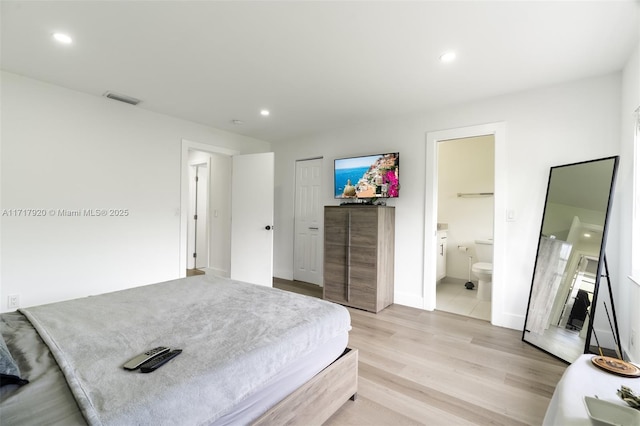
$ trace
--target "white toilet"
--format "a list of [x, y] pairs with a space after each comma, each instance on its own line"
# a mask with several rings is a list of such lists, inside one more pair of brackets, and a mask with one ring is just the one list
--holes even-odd
[[477, 297], [478, 299], [490, 301], [491, 299], [492, 272], [493, 248], [493, 240], [475, 240], [476, 255], [478, 262], [472, 265], [472, 271], [478, 279], [478, 288]]

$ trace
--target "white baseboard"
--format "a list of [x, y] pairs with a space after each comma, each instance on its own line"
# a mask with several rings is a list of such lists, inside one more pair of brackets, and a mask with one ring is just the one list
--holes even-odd
[[394, 304], [398, 304], [400, 305], [407, 306], [420, 309], [424, 309], [424, 302], [422, 297], [400, 292], [394, 292]]
[[291, 270], [279, 270], [274, 269], [273, 274], [274, 278], [280, 278], [286, 280], [292, 281], [293, 279], [293, 271]]
[[512, 314], [507, 314], [503, 313], [502, 315], [498, 315], [498, 318], [496, 318], [495, 322], [492, 322], [493, 325], [505, 328], [522, 331], [524, 327], [524, 316], [520, 315]]

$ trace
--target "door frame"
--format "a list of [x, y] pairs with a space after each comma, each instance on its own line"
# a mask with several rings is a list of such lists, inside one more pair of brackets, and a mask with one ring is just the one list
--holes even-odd
[[504, 315], [504, 295], [506, 288], [505, 266], [507, 261], [506, 257], [507, 211], [507, 165], [506, 122], [498, 122], [480, 125], [430, 132], [426, 133], [426, 170], [424, 236], [423, 309], [433, 311], [436, 307], [436, 253], [434, 249], [437, 245], [438, 174], [438, 155], [437, 150], [438, 142], [442, 141], [488, 135], [494, 136], [494, 227], [494, 257], [492, 281], [492, 295], [491, 324], [518, 329], [522, 324], [515, 324]]
[[192, 150], [205, 152], [213, 154], [219, 154], [229, 156], [239, 155], [241, 151], [192, 141], [185, 139], [181, 139], [181, 160], [180, 207], [176, 214], [180, 216], [179, 247], [179, 266], [178, 277], [182, 278], [186, 277], [187, 263], [187, 242], [188, 220], [189, 188], [189, 151]]

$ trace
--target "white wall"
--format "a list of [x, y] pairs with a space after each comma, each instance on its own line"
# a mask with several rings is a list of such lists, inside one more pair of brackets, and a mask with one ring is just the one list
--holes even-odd
[[[154, 113], [103, 98], [87, 95], [2, 71], [1, 182], [1, 209], [128, 209], [128, 217], [1, 217], [1, 257], [0, 310], [7, 311], [6, 295], [20, 294], [23, 307], [176, 278], [179, 274], [180, 141], [184, 138], [249, 153], [271, 150], [268, 143]], [[508, 206], [516, 211], [517, 221], [508, 224], [507, 252], [511, 254], [506, 270], [511, 286], [505, 289], [504, 315], [524, 318], [549, 166], [621, 154], [621, 164], [616, 196], [608, 247], [613, 282], [622, 302], [618, 306], [623, 345], [628, 349], [631, 324], [640, 325], [640, 287], [625, 278], [630, 272], [631, 181], [633, 145], [632, 112], [640, 103], [640, 54], [637, 48], [621, 75], [614, 74], [415, 115], [338, 130], [276, 146], [276, 218], [274, 270], [277, 277], [291, 278], [293, 269], [293, 207], [295, 159], [324, 156], [324, 204], [338, 204], [331, 196], [333, 158], [340, 156], [399, 150], [401, 154], [401, 197], [388, 203], [396, 206], [396, 297], [418, 301], [422, 298], [425, 141], [425, 132], [500, 121], [507, 122]], [[637, 345], [629, 351], [638, 361], [640, 353]]]
[[[489, 193], [494, 191], [494, 137], [492, 135], [472, 138], [457, 139], [438, 143], [438, 222], [448, 223], [447, 240], [447, 256], [446, 275], [449, 277], [468, 280], [469, 274], [469, 265], [468, 256], [473, 256], [473, 262], [478, 262], [475, 250], [475, 239], [488, 239], [493, 237], [494, 197], [458, 197], [457, 193]], [[467, 247], [467, 252], [459, 252], [458, 246]]]
[[245, 153], [270, 151], [270, 143], [237, 135], [148, 111], [101, 97], [84, 94], [2, 71], [1, 182], [1, 210], [18, 209], [69, 209], [127, 209], [127, 217], [55, 217], [48, 213], [45, 217], [1, 217], [1, 261], [0, 310], [7, 311], [7, 295], [20, 294], [22, 307], [106, 292], [179, 277], [181, 139], [186, 139], [236, 150]]
[[210, 263], [209, 267], [215, 270], [218, 275], [229, 277], [231, 260], [230, 255], [231, 251], [231, 181], [232, 161], [230, 156], [215, 154], [211, 154], [211, 170], [210, 223], [211, 227], [210, 240]]
[[[231, 224], [231, 182], [232, 160], [231, 156], [193, 150], [188, 150], [189, 164], [209, 164], [209, 168], [205, 170], [208, 175], [209, 185], [207, 194], [204, 200], [208, 202], [207, 217], [207, 225], [208, 235], [198, 236], [199, 246], [202, 238], [208, 238], [208, 253], [207, 266], [215, 271], [216, 275], [230, 277]], [[192, 256], [193, 250], [192, 232], [193, 234], [192, 208], [195, 202], [194, 194], [192, 192], [193, 186], [190, 182], [189, 206], [187, 238], [187, 267], [193, 264]], [[201, 225], [198, 230], [206, 231]], [[199, 255], [199, 266], [201, 260]]]
[[276, 146], [276, 189], [275, 275], [284, 278], [292, 277], [294, 166], [295, 159], [325, 156], [323, 183], [324, 204], [338, 204], [331, 194], [333, 158], [340, 156], [399, 150], [401, 159], [401, 197], [387, 203], [396, 206], [396, 238], [395, 291], [396, 299], [415, 306], [422, 305], [423, 253], [425, 181], [425, 137], [427, 132], [504, 121], [507, 127], [507, 197], [509, 208], [515, 210], [516, 221], [508, 223], [505, 252], [510, 254], [505, 270], [509, 283], [503, 290], [503, 311], [497, 314], [497, 324], [521, 329], [527, 304], [549, 169], [555, 165], [615, 155], [620, 152], [620, 73], [608, 75], [526, 92], [512, 94], [431, 112], [371, 123], [311, 136]]
[[[608, 252], [613, 286], [615, 290], [621, 339], [623, 350], [627, 351], [633, 361], [640, 362], [640, 310], [640, 286], [628, 278], [632, 271], [631, 258], [640, 259], [640, 247], [635, 247], [632, 253], [631, 235], [633, 212], [633, 190], [634, 125], [635, 121], [634, 112], [640, 105], [640, 43], [634, 50], [625, 67], [622, 74], [621, 127], [621, 155], [617, 182], [614, 208], [612, 212], [611, 231], [619, 235], [619, 244], [608, 244]], [[630, 340], [632, 328], [637, 332], [635, 345], [631, 347]], [[636, 223], [640, 218], [640, 212], [636, 212]], [[640, 174], [640, 169], [635, 171]], [[636, 193], [640, 192], [637, 188]]]

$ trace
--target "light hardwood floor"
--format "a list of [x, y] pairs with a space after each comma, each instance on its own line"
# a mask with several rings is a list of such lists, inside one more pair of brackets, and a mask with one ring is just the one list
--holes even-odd
[[294, 281], [286, 280], [278, 278], [273, 278], [273, 286], [278, 289], [290, 291], [297, 293], [319, 298], [323, 298], [323, 290], [320, 286], [313, 284], [303, 282], [299, 281]]
[[325, 423], [330, 426], [349, 425], [540, 425], [556, 384], [566, 368], [566, 364], [522, 342], [520, 331], [496, 327], [485, 321], [440, 311], [429, 312], [398, 305], [393, 305], [376, 314], [350, 308], [352, 327], [349, 345], [359, 350], [359, 374], [358, 397], [355, 401], [349, 401]]

